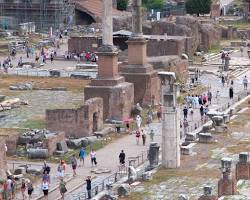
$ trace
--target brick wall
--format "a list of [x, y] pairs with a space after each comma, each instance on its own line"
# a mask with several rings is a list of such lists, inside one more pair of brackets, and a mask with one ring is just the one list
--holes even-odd
[[1, 135], [0, 137], [3, 138], [4, 138], [6, 144], [8, 149], [7, 151], [7, 155], [14, 155], [16, 152], [17, 148], [17, 144], [19, 136], [19, 133], [14, 134], [13, 132], [11, 135]]
[[46, 110], [46, 119], [47, 129], [54, 131], [61, 131], [65, 132], [65, 136], [67, 137], [71, 136], [78, 137], [83, 137], [91, 135], [93, 132], [93, 117], [94, 113], [98, 113], [97, 128], [100, 131], [103, 127], [103, 100], [100, 98], [94, 98], [87, 101], [86, 101], [84, 105], [79, 108], [75, 109], [62, 109]]
[[43, 140], [43, 148], [47, 148], [48, 150], [49, 157], [50, 155], [51, 157], [56, 150], [57, 148], [57, 143], [61, 142], [59, 141], [64, 141], [65, 139], [65, 133], [63, 132], [59, 132], [61, 133], [57, 133], [56, 135], [50, 137]]
[[100, 37], [71, 37], [68, 41], [68, 51], [74, 53], [74, 52], [79, 53], [83, 52], [84, 51], [96, 52], [99, 46], [100, 46], [102, 41]]

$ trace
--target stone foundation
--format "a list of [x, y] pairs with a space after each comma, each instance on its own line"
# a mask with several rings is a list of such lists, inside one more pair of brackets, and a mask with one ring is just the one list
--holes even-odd
[[95, 98], [89, 99], [84, 103], [84, 105], [79, 108], [75, 109], [64, 109], [46, 110], [46, 119], [47, 129], [54, 131], [63, 131], [67, 137], [72, 136], [78, 138], [84, 137], [92, 135], [94, 131], [100, 131], [103, 127], [103, 102], [102, 98]]

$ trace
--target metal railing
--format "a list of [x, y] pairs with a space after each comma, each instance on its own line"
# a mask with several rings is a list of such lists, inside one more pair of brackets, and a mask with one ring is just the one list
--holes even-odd
[[[118, 182], [118, 181], [127, 176], [128, 176], [128, 169], [129, 167], [124, 165], [120, 165], [122, 166], [119, 166], [117, 171], [109, 176], [105, 177], [105, 178], [98, 182], [98, 181], [92, 183], [91, 196], [92, 197], [96, 196], [99, 193], [107, 189], [107, 190], [111, 189], [111, 185]], [[142, 152], [141, 154], [135, 157], [128, 157], [128, 162], [129, 164], [136, 168], [137, 167], [143, 164], [146, 160], [146, 153], [148, 152]], [[84, 193], [72, 195], [74, 200], [84, 200], [88, 199], [88, 192], [86, 191], [82, 192]]]

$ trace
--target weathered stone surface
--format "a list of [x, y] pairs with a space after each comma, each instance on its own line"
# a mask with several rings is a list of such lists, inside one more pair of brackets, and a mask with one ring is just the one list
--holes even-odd
[[49, 154], [48, 153], [48, 149], [28, 149], [28, 157], [32, 159], [43, 159], [48, 158]]
[[130, 188], [129, 184], [123, 184], [119, 186], [117, 190], [118, 196], [122, 197], [123, 196], [128, 196], [130, 192], [131, 188]]
[[202, 143], [209, 143], [213, 142], [213, 138], [211, 133], [199, 133], [199, 142]]
[[62, 151], [66, 153], [67, 151], [68, 153], [68, 148], [66, 142], [64, 141], [59, 141], [61, 142], [57, 143], [57, 149], [58, 151]]
[[150, 169], [154, 168], [158, 165], [159, 161], [159, 150], [160, 146], [156, 143], [151, 143], [149, 147], [148, 156], [149, 164], [148, 168]]

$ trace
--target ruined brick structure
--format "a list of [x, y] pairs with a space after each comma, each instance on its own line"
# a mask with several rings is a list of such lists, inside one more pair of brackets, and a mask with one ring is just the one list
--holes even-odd
[[51, 156], [52, 156], [57, 149], [57, 144], [60, 142], [65, 140], [65, 133], [63, 132], [58, 132], [57, 134], [49, 137], [43, 140], [43, 147], [44, 149], [48, 149], [48, 155]]
[[176, 76], [180, 82], [186, 82], [186, 81], [188, 77], [188, 64], [189, 66], [188, 60], [182, 59], [178, 56], [174, 55], [176, 56], [168, 56], [150, 57], [148, 58], [148, 62], [152, 65], [155, 70], [162, 70], [166, 71], [175, 72]]
[[[174, 36], [154, 35], [147, 35], [147, 56], [152, 57], [156, 56], [173, 55], [179, 55], [179, 56], [183, 53], [185, 53], [190, 56], [192, 56], [193, 52], [191, 46], [192, 42], [192, 38], [191, 37], [181, 36]], [[102, 40], [100, 36], [97, 36], [94, 35], [90, 36], [72, 36], [68, 41], [68, 51], [71, 52], [80, 53], [84, 51], [97, 52], [102, 43]], [[120, 48], [120, 49], [124, 50], [128, 48], [126, 42], [128, 38], [124, 39], [124, 37], [120, 37], [122, 38], [114, 38], [114, 44]]]
[[221, 38], [221, 29], [215, 25], [214, 25], [210, 23], [202, 23], [196, 18], [189, 16], [178, 16], [175, 21], [169, 21], [165, 19], [163, 19], [160, 21], [151, 22], [145, 26], [144, 27], [144, 33], [148, 35], [162, 35], [166, 34], [172, 36], [178, 36], [191, 37], [192, 41], [189, 45], [188, 49], [192, 49], [192, 53], [193, 52], [198, 48], [202, 48], [206, 50], [214, 44], [216, 44]]
[[82, 107], [75, 109], [62, 109], [46, 110], [46, 119], [47, 129], [54, 131], [61, 131], [65, 132], [66, 137], [73, 136], [78, 138], [82, 137], [89, 136], [95, 131], [101, 130], [103, 127], [103, 102], [102, 98], [93, 98], [86, 101]]
[[230, 172], [226, 171], [222, 173], [224, 174], [223, 175], [221, 179], [219, 180], [218, 185], [218, 197], [231, 195], [235, 195], [236, 193], [236, 185], [237, 181], [232, 177]]
[[248, 180], [250, 179], [250, 169], [249, 158], [249, 154], [247, 152], [243, 152], [239, 154], [239, 162], [237, 162], [236, 167], [236, 180], [241, 180], [239, 179]]
[[5, 142], [5, 143], [7, 146], [7, 155], [14, 155], [16, 152], [17, 148], [17, 144], [19, 136], [19, 133], [14, 134], [13, 132], [11, 135], [6, 135], [8, 134], [2, 135], [0, 135], [1, 138], [4, 138]]
[[220, 4], [212, 4], [211, 7], [210, 16], [213, 18], [220, 17], [221, 12], [220, 8]]

